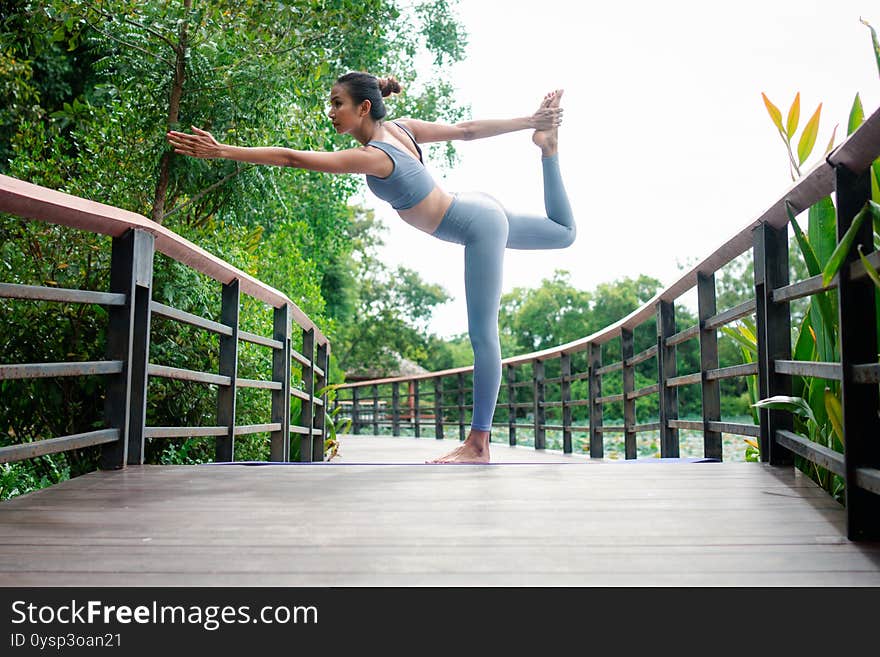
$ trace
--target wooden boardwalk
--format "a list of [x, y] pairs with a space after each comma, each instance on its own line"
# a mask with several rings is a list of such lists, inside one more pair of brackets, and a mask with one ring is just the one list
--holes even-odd
[[494, 465], [427, 466], [424, 461], [452, 447], [458, 442], [349, 436], [343, 439], [340, 458], [324, 464], [165, 466], [139, 466], [113, 472], [97, 472], [0, 504], [0, 586], [217, 586], [509, 586], [775, 586], [880, 586], [880, 544], [853, 544], [844, 537], [844, 510], [807, 478], [791, 468], [777, 469], [763, 464], [636, 461], [604, 461], [493, 444]]

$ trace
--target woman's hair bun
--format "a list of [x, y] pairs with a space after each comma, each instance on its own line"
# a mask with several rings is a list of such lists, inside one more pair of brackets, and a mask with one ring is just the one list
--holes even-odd
[[396, 78], [392, 76], [389, 76], [385, 78], [377, 78], [379, 88], [383, 97], [387, 97], [393, 93], [398, 93], [401, 91], [401, 87]]

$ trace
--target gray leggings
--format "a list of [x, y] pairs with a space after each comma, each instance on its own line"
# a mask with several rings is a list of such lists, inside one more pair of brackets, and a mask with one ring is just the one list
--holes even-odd
[[464, 245], [464, 269], [469, 338], [474, 352], [472, 430], [490, 431], [502, 375], [500, 343], [498, 333], [498, 317], [502, 283], [503, 260], [505, 248], [524, 250], [557, 249], [570, 246], [575, 240], [576, 228], [559, 169], [558, 155], [542, 159], [546, 217], [510, 213], [491, 196], [478, 192], [457, 194], [433, 235], [439, 239]]

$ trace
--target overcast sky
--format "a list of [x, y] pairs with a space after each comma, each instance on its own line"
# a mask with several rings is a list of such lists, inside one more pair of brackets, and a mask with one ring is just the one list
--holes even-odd
[[[867, 116], [879, 108], [880, 82], [868, 28], [860, 23], [860, 16], [880, 30], [880, 3], [854, 0], [739, 1], [737, 5], [673, 0], [662, 3], [644, 1], [592, 4], [570, 1], [459, 0], [458, 12], [470, 36], [465, 60], [451, 69], [459, 100], [472, 106], [472, 118], [503, 118], [531, 114], [546, 91], [564, 87], [564, 123], [560, 132], [560, 164], [578, 226], [578, 239], [567, 249], [539, 251], [506, 250], [503, 293], [518, 287], [536, 287], [556, 269], [568, 270], [574, 286], [584, 290], [625, 276], [650, 275], [669, 285], [681, 276], [680, 263], [692, 263], [704, 257], [762, 213], [791, 186], [786, 152], [761, 100], [762, 91], [786, 114], [797, 92], [801, 93], [801, 128], [821, 102], [823, 106], [817, 144], [803, 171], [819, 161], [837, 123], [837, 144], [845, 134], [849, 108], [859, 91]], [[540, 155], [528, 131], [472, 142], [457, 142], [461, 162], [452, 171], [428, 164], [447, 191], [484, 190], [511, 208], [543, 213]], [[381, 254], [390, 267], [400, 264], [418, 271], [426, 281], [443, 285], [454, 300], [438, 308], [428, 330], [444, 337], [467, 332], [463, 279], [463, 247], [441, 241], [404, 223], [389, 206], [366, 193], [363, 200], [388, 228]]]

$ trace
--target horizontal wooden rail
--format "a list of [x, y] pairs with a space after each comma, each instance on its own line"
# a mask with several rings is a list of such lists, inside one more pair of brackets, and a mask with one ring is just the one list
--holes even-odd
[[736, 423], [716, 421], [711, 421], [707, 423], [710, 430], [730, 434], [751, 436], [756, 437], [760, 436], [760, 425], [749, 425], [740, 423]]
[[198, 316], [152, 300], [150, 306], [151, 310], [151, 314], [171, 319], [213, 332], [220, 335], [231, 336], [233, 333], [232, 327], [227, 325]]
[[667, 387], [677, 387], [701, 383], [702, 379], [702, 374], [699, 372], [670, 378], [666, 382]]
[[222, 386], [230, 386], [232, 382], [231, 377], [227, 376], [201, 372], [182, 368], [153, 364], [149, 364], [147, 368], [147, 374], [150, 376], [210, 384]]
[[702, 421], [692, 421], [684, 420], [670, 419], [668, 422], [670, 427], [677, 429], [681, 429], [701, 431], [706, 427]]
[[715, 315], [705, 320], [704, 327], [706, 329], [718, 328], [746, 316], [754, 314], [756, 309], [756, 301], [753, 298], [737, 306]]
[[660, 422], [651, 422], [649, 423], [645, 423], [633, 425], [627, 428], [629, 430], [636, 433], [640, 433], [658, 431], [660, 428]]
[[654, 345], [636, 355], [631, 358], [626, 360], [625, 365], [628, 367], [634, 366], [649, 360], [657, 355], [658, 350], [657, 345]]
[[206, 427], [144, 427], [144, 434], [146, 438], [198, 437], [204, 437], [223, 436], [227, 434], [229, 428], [220, 426]]
[[0, 298], [9, 298], [87, 304], [94, 304], [108, 306], [121, 306], [126, 304], [126, 295], [122, 294], [85, 290], [49, 287], [6, 283], [0, 283]]
[[772, 300], [777, 303], [786, 302], [809, 296], [828, 290], [836, 288], [838, 284], [838, 278], [836, 275], [828, 285], [824, 285], [822, 274], [803, 280], [799, 282], [778, 288], [772, 291]]
[[267, 424], [247, 425], [240, 425], [235, 427], [234, 431], [235, 435], [245, 435], [257, 433], [266, 433], [281, 430], [281, 423], [265, 423]]
[[274, 349], [282, 349], [284, 346], [282, 342], [256, 334], [239, 330], [239, 337], [240, 340]]
[[856, 482], [858, 486], [877, 495], [880, 495], [880, 469], [874, 468], [858, 468], [856, 471]]
[[617, 361], [619, 362], [612, 363], [596, 369], [595, 372], [596, 376], [604, 376], [604, 375], [623, 370], [624, 366], [623, 361]]
[[283, 386], [282, 382], [249, 379], [245, 378], [236, 378], [236, 386], [242, 388], [266, 389], [273, 390], [282, 390]]
[[45, 455], [93, 446], [101, 445], [119, 441], [120, 433], [118, 429], [103, 429], [94, 431], [66, 436], [46, 439], [22, 444], [0, 447], [0, 463], [13, 462]]
[[87, 362], [74, 362], [4, 365], [0, 365], [0, 380], [25, 379], [117, 374], [123, 371], [123, 361], [89, 361]]
[[309, 394], [303, 391], [296, 388], [291, 388], [290, 392], [292, 396], [296, 397], [304, 401], [308, 401], [312, 398]]
[[807, 438], [786, 430], [778, 430], [776, 439], [787, 448], [805, 458], [841, 476], [845, 476], [845, 464], [843, 455], [828, 448], [812, 441]]
[[758, 363], [747, 363], [741, 365], [725, 367], [726, 368], [711, 369], [706, 371], [706, 378], [709, 380], [718, 380], [743, 376], [758, 375]]
[[657, 394], [659, 391], [659, 384], [653, 384], [653, 385], [645, 387], [635, 391], [626, 394], [626, 399], [636, 399], [653, 394]]
[[841, 365], [837, 363], [809, 362], [805, 361], [778, 360], [775, 363], [775, 371], [780, 374], [795, 375], [820, 378], [831, 380], [841, 380]]
[[674, 346], [685, 342], [699, 336], [700, 328], [699, 326], [692, 326], [673, 335], [667, 338], [665, 341], [666, 346]]

